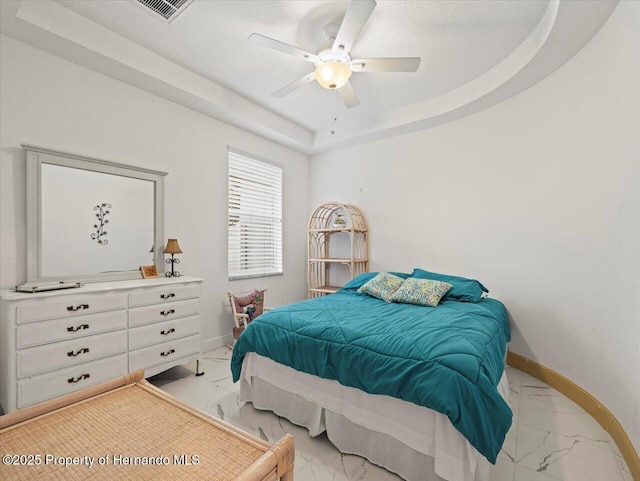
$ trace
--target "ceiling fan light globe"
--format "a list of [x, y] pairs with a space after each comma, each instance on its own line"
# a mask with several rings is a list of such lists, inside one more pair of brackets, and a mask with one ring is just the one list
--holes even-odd
[[328, 62], [318, 65], [314, 72], [314, 77], [323, 88], [330, 89], [338, 89], [345, 85], [351, 76], [352, 72], [348, 65], [340, 62]]

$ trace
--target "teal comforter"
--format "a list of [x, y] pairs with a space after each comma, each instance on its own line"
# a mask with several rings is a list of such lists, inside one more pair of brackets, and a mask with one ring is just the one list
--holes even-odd
[[343, 289], [337, 293], [284, 306], [267, 312], [254, 320], [237, 340], [233, 352], [231, 367], [234, 382], [239, 379], [245, 353], [253, 352], [303, 372], [339, 382], [372, 394], [387, 395], [430, 408], [448, 416], [452, 423], [481, 454], [494, 464], [511, 422], [512, 412], [496, 388], [502, 373], [506, 344], [510, 339], [510, 328], [505, 308], [499, 301], [486, 298], [477, 303], [445, 301], [435, 308], [386, 302], [356, 291]]

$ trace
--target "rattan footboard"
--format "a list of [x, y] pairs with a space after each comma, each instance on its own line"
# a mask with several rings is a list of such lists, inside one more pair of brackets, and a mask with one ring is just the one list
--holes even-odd
[[139, 372], [0, 417], [0, 479], [5, 480], [145, 480], [162, 481], [166, 480], [253, 481], [293, 481], [293, 438], [289, 434], [273, 445], [244, 432], [185, 404], [151, 385], [143, 379], [143, 372]]

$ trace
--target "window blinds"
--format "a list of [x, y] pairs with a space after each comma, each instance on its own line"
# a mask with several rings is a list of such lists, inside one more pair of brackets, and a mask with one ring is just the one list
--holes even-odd
[[282, 274], [282, 167], [257, 160], [229, 151], [228, 197], [228, 274], [230, 279], [278, 274]]

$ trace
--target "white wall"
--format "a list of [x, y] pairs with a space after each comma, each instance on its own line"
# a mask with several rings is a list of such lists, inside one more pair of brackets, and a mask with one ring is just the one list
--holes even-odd
[[353, 203], [364, 210], [370, 224], [372, 269], [410, 271], [414, 266], [480, 279], [507, 306], [511, 316], [513, 339], [510, 349], [556, 371], [586, 389], [614, 413], [640, 452], [640, 107], [639, 102], [640, 2], [622, 2], [595, 38], [566, 65], [539, 84], [512, 99], [473, 116], [440, 127], [315, 156], [311, 160], [311, 206], [326, 200]]
[[[201, 324], [204, 350], [227, 343], [220, 337], [230, 333], [233, 321], [226, 307], [226, 291], [269, 286], [267, 304], [274, 306], [299, 300], [305, 297], [306, 250], [308, 157], [76, 65], [2, 35], [0, 42], [2, 65], [0, 69], [0, 187], [0, 286], [7, 288], [26, 281], [25, 157], [20, 145], [26, 143], [168, 172], [165, 182], [165, 238], [177, 238], [184, 253], [179, 256], [181, 274], [204, 277]], [[284, 166], [284, 275], [245, 281], [227, 281], [227, 144]]]

